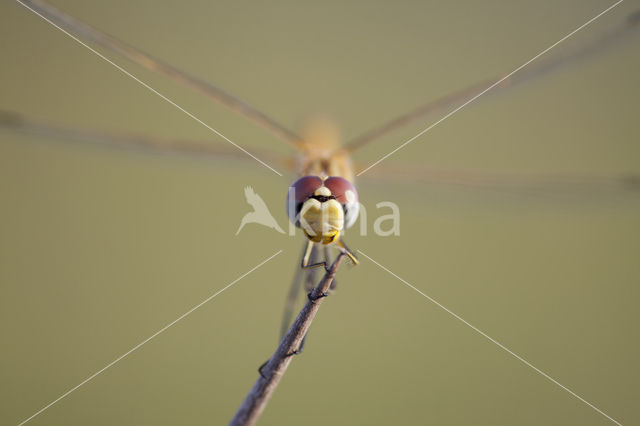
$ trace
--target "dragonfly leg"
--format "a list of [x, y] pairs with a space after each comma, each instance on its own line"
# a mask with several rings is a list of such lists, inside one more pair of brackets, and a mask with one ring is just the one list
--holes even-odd
[[259, 366], [258, 371], [261, 377], [265, 379], [266, 379], [266, 377], [263, 372], [264, 369], [268, 363], [270, 359], [269, 359], [263, 363]]
[[305, 253], [302, 259], [301, 266], [302, 269], [311, 269], [315, 268], [322, 267], [328, 272], [328, 267], [326, 261], [318, 262], [314, 262], [315, 259], [311, 260], [311, 254], [313, 250], [314, 244], [311, 240], [308, 240], [306, 249]]
[[342, 252], [347, 255], [347, 256], [351, 261], [354, 265], [358, 265], [359, 263], [356, 256], [355, 255], [344, 242], [344, 241], [341, 237], [336, 243]]
[[315, 285], [314, 278], [315, 278], [314, 269], [322, 266], [328, 272], [326, 260], [321, 262], [316, 262], [317, 258], [317, 251], [312, 241], [308, 241], [306, 249], [302, 261], [301, 268], [308, 271], [305, 282], [305, 285], [308, 292], [307, 296], [310, 301], [314, 301], [322, 297], [328, 296], [328, 293], [326, 292], [319, 296], [314, 298], [312, 297], [313, 289]]
[[[306, 267], [308, 268], [303, 268], [304, 280], [304, 286], [307, 292], [312, 291], [316, 284], [317, 272], [317, 268], [310, 268]], [[315, 243], [312, 247], [311, 254], [309, 258], [307, 263], [312, 265], [318, 263], [319, 259], [319, 248]]]
[[291, 353], [286, 356], [291, 356], [301, 354], [304, 348], [306, 340], [306, 335], [305, 335], [302, 340], [299, 347]]
[[313, 291], [310, 291], [307, 295], [308, 299], [312, 302], [314, 302], [314, 301], [324, 297], [328, 297], [329, 296], [329, 292], [325, 292], [317, 296], [313, 296]]
[[[310, 301], [314, 301], [323, 297], [329, 297], [329, 291], [335, 290], [335, 285], [336, 281], [334, 277], [328, 292], [325, 292], [320, 295], [316, 297], [312, 297], [314, 283], [312, 282], [308, 283], [312, 286], [308, 290], [307, 296]], [[325, 268], [326, 270], [326, 266], [331, 264], [330, 248], [327, 244], [323, 248], [324, 260]], [[309, 271], [309, 272], [311, 276], [311, 271]]]
[[[325, 263], [328, 265], [332, 263], [331, 258], [330, 252], [330, 248], [327, 244], [324, 247], [324, 255]], [[337, 282], [336, 278], [334, 278], [330, 286], [330, 291], [334, 291], [335, 290], [337, 286]]]
[[[302, 340], [299, 347], [297, 349], [290, 353], [285, 356], [288, 357], [296, 355], [301, 354], [304, 348], [306, 340], [306, 335], [305, 335]], [[264, 369], [270, 360], [271, 359], [269, 359], [259, 366], [258, 371], [261, 377], [265, 379], [267, 378], [264, 373]]]

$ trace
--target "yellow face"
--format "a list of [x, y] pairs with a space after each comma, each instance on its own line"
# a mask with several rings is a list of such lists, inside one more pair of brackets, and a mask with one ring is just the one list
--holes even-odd
[[326, 199], [322, 197], [330, 197], [331, 193], [329, 189], [325, 187], [320, 187], [313, 194], [318, 198], [310, 198], [305, 201], [300, 211], [300, 225], [307, 237], [314, 242], [319, 242], [325, 244], [330, 244], [336, 240], [344, 226], [344, 213], [342, 205], [334, 198]]

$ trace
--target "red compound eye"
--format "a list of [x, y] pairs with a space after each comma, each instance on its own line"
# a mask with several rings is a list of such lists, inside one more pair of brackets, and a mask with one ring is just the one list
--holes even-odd
[[345, 218], [345, 227], [348, 228], [352, 226], [357, 219], [359, 212], [358, 194], [352, 183], [345, 179], [340, 177], [329, 177], [324, 182], [324, 186], [328, 188], [331, 192], [342, 205], [344, 210]]
[[295, 200], [298, 202], [304, 202], [308, 198], [313, 195], [316, 190], [324, 184], [321, 178], [317, 176], [305, 176], [295, 181], [291, 186], [290, 191], [294, 191]]
[[323, 182], [321, 178], [317, 176], [304, 176], [293, 183], [289, 189], [287, 197], [287, 210], [288, 216], [292, 223], [297, 224], [297, 215], [299, 214], [302, 203], [312, 196], [319, 187], [323, 186]]
[[330, 189], [331, 192], [341, 204], [345, 204], [357, 202], [358, 200], [357, 192], [354, 186], [347, 180], [343, 178], [334, 176], [327, 178], [324, 182], [324, 186]]

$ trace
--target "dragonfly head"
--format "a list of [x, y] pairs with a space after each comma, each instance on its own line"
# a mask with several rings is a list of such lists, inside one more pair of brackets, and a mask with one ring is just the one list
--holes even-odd
[[301, 228], [307, 237], [312, 241], [329, 245], [338, 239], [342, 230], [351, 226], [355, 223], [359, 210], [358, 197], [354, 186], [348, 181], [340, 177], [329, 177], [325, 179], [317, 176], [305, 176], [293, 183], [289, 189], [287, 200], [287, 210], [289, 218], [296, 226]]

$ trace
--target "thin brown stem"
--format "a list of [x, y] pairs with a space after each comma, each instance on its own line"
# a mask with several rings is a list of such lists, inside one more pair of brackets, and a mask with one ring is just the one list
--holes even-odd
[[312, 291], [307, 302], [300, 312], [281, 342], [273, 355], [262, 370], [262, 372], [235, 414], [229, 425], [234, 426], [246, 426], [255, 424], [263, 411], [298, 349], [324, 299], [324, 295], [329, 289], [342, 259], [344, 253], [341, 253], [327, 271], [321, 281]]

